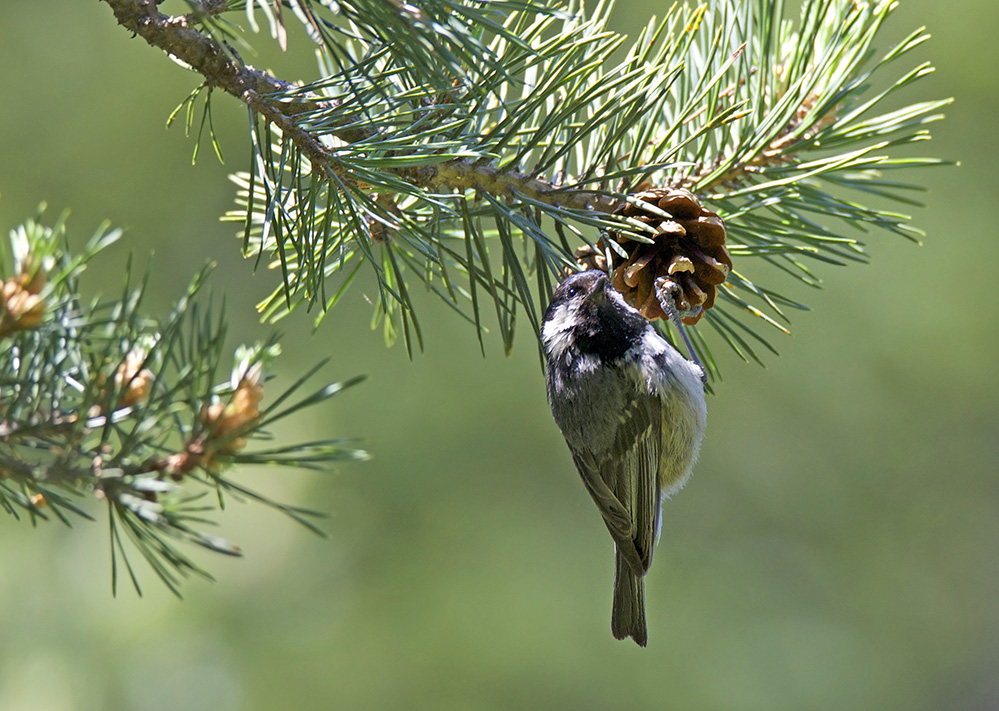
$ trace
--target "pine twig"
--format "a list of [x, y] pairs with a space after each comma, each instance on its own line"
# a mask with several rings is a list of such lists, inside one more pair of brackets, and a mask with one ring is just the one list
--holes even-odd
[[9, 248], [0, 247], [0, 322], [7, 325], [0, 334], [0, 509], [36, 521], [54, 517], [67, 524], [76, 516], [91, 518], [86, 501], [90, 496], [107, 504], [111, 520], [114, 561], [121, 559], [138, 589], [138, 585], [121, 532], [174, 593], [182, 576], [206, 573], [183, 556], [175, 543], [182, 540], [228, 555], [239, 555], [239, 548], [203, 530], [210, 510], [222, 507], [225, 494], [261, 501], [316, 530], [308, 511], [272, 501], [237, 484], [229, 475], [235, 465], [318, 467], [365, 455], [341, 439], [263, 449], [251, 444], [270, 438], [266, 427], [299, 410], [319, 404], [352, 383], [331, 384], [301, 398], [304, 377], [276, 397], [266, 385], [267, 370], [280, 351], [274, 342], [238, 349], [229, 379], [219, 383], [225, 331], [223, 315], [212, 307], [205, 310], [194, 298], [206, 282], [207, 270], [198, 275], [168, 318], [151, 319], [140, 312], [145, 280], [135, 289], [127, 280], [120, 300], [107, 303], [82, 301], [77, 278], [90, 259], [116, 240], [121, 232], [101, 227], [80, 255], [69, 254], [62, 219], [51, 228], [33, 220], [12, 231]]

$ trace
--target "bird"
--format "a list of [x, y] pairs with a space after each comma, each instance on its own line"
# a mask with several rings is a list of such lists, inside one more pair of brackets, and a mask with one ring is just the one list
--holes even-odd
[[645, 605], [644, 578], [650, 567], [661, 524], [661, 503], [680, 489], [690, 475], [699, 452], [706, 424], [705, 373], [699, 364], [685, 358], [615, 289], [605, 272], [594, 269], [571, 274], [558, 284], [543, 317], [542, 342], [546, 358], [547, 396], [555, 422], [564, 437], [585, 487], [597, 506], [615, 545], [615, 578], [611, 622], [612, 635], [620, 641], [629, 637], [645, 648], [648, 638]]

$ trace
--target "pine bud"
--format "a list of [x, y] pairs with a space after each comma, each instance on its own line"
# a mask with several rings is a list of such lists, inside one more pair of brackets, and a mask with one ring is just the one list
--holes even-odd
[[22, 285], [20, 278], [16, 277], [7, 281], [0, 283], [0, 337], [19, 330], [30, 330], [39, 327], [44, 319], [45, 309], [45, 301], [36, 293], [32, 293]]

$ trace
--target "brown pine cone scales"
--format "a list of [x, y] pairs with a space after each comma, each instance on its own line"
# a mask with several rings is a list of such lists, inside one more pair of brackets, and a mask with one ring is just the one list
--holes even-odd
[[[693, 325], [714, 302], [718, 285], [725, 281], [732, 267], [731, 258], [725, 246], [725, 229], [722, 219], [716, 214], [702, 207], [695, 196], [685, 189], [649, 188], [632, 195], [633, 199], [617, 209], [614, 213], [644, 222], [656, 230], [653, 245], [633, 240], [623, 233], [611, 232], [607, 236], [621, 245], [628, 256], [624, 257], [611, 248], [613, 284], [649, 321], [667, 317], [657, 297], [656, 281], [660, 276], [677, 286], [677, 307], [684, 323]], [[587, 246], [577, 249], [576, 258], [581, 268], [607, 269], [603, 236], [597, 243], [597, 250]]]

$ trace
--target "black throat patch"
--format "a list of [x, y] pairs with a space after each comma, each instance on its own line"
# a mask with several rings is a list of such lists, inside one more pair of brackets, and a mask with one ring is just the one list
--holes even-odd
[[612, 302], [607, 301], [598, 306], [587, 304], [580, 323], [575, 326], [573, 330], [575, 345], [582, 353], [596, 356], [605, 363], [617, 361], [627, 352], [640, 343], [646, 323], [645, 319], [636, 312], [625, 311]]

